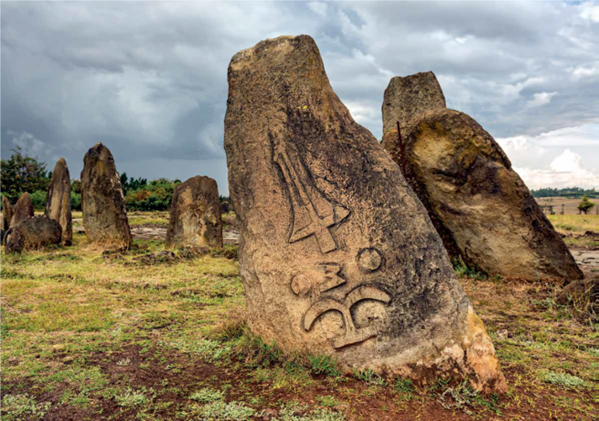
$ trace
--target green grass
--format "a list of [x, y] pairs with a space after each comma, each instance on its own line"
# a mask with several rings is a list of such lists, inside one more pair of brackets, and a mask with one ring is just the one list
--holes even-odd
[[[333, 355], [285, 354], [277, 344], [253, 335], [244, 321], [245, 301], [234, 247], [202, 256], [179, 256], [172, 262], [141, 263], [139, 257], [165, 250], [160, 241], [135, 241], [136, 247], [128, 252], [106, 254], [86, 241], [85, 236], [76, 233], [73, 247], [1, 256], [2, 338], [2, 420], [59, 418], [58, 411], [64, 410], [79, 419], [247, 419], [274, 410], [274, 420], [331, 420], [406, 417], [441, 413], [444, 418], [470, 413], [474, 419], [516, 419], [532, 411], [541, 419], [591, 419], [599, 376], [599, 336], [595, 325], [578, 321], [566, 307], [555, 304], [560, 287], [543, 283], [518, 283], [486, 278], [464, 268], [459, 279], [492, 337], [503, 370], [508, 379], [509, 394], [502, 397], [482, 396], [461, 380], [439, 379], [421, 384], [406, 378], [382, 377], [369, 369], [345, 376]], [[164, 215], [142, 215], [135, 221], [164, 220]]]

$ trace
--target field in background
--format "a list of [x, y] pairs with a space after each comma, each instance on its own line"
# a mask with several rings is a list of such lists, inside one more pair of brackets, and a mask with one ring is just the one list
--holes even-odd
[[[469, 419], [588, 420], [598, 416], [599, 338], [596, 327], [573, 316], [569, 309], [555, 304], [561, 286], [542, 282], [527, 283], [487, 278], [471, 273], [460, 280], [490, 332], [508, 382], [507, 396], [481, 396], [457, 379], [439, 378], [427, 385], [415, 385], [403, 379], [384, 379], [368, 371], [342, 376], [328, 357], [315, 355], [283, 356], [273, 344], [267, 344], [250, 335], [242, 323], [245, 303], [233, 246], [201, 256], [164, 253], [163, 241], [135, 239], [135, 247], [127, 253], [105, 253], [87, 243], [84, 235], [76, 233], [73, 247], [26, 253], [19, 257], [2, 254], [1, 283], [2, 317], [2, 420], [46, 419], [51, 420], [119, 419], [164, 420], [230, 419], [311, 420], [465, 420]], [[590, 229], [597, 232], [598, 217], [551, 216], [559, 230], [580, 234]], [[132, 228], [146, 226], [167, 227], [167, 213], [129, 213]]]
[[[553, 206], [553, 211], [557, 214], [561, 214], [563, 208], [564, 215], [578, 215], [579, 213], [577, 207], [580, 202], [581, 198], [553, 197], [536, 197], [535, 199], [539, 205], [543, 208], [546, 214], [550, 214], [550, 207]], [[597, 205], [590, 210], [589, 214], [597, 215], [599, 212], [599, 199], [592, 198], [589, 200]]]

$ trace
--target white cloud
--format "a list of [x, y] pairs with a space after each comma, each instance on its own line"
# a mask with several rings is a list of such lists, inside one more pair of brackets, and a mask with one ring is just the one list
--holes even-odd
[[534, 189], [549, 187], [561, 188], [570, 187], [595, 188], [599, 188], [599, 171], [583, 168], [581, 155], [570, 150], [566, 149], [551, 162], [548, 169], [515, 168], [529, 188]]
[[589, 20], [593, 22], [599, 22], [599, 6], [595, 6], [587, 3], [582, 5], [581, 16], [584, 19]]
[[533, 94], [533, 99], [528, 101], [527, 105], [529, 106], [527, 107], [537, 107], [546, 105], [550, 103], [553, 97], [557, 95], [557, 92], [541, 92]]
[[599, 74], [599, 62], [598, 62], [591, 66], [578, 66], [570, 69], [571, 72], [574, 79], [580, 79], [594, 76]]
[[326, 3], [322, 2], [310, 2], [309, 4], [308, 2], [308, 7], [315, 13], [322, 17], [325, 17], [327, 13], [328, 7]]
[[559, 172], [578, 172], [583, 170], [581, 163], [581, 159], [582, 159], [580, 155], [571, 151], [570, 149], [566, 149], [563, 153], [558, 156], [551, 162], [550, 166], [554, 171]]

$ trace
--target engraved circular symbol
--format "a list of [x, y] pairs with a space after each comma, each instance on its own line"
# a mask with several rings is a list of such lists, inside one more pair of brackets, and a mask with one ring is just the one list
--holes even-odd
[[293, 292], [297, 295], [302, 297], [308, 294], [312, 286], [310, 280], [307, 276], [301, 274], [294, 277], [291, 282], [291, 288]]
[[367, 248], [361, 250], [358, 254], [358, 263], [359, 267], [365, 271], [370, 272], [376, 271], [381, 266], [382, 262], [382, 258], [381, 253], [377, 250], [373, 248]]

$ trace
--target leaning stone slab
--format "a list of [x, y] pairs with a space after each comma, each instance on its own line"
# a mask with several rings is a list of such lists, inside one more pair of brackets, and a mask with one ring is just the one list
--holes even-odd
[[52, 177], [45, 205], [45, 212], [46, 216], [59, 222], [62, 228], [62, 240], [65, 245], [71, 245], [72, 241], [72, 223], [71, 200], [71, 184], [69, 171], [66, 162], [64, 158], [60, 158], [57, 162], [52, 173]]
[[127, 249], [131, 246], [132, 238], [125, 207], [125, 202], [120, 179], [116, 170], [114, 159], [109, 149], [99, 142], [87, 152], [84, 158], [84, 166], [81, 177], [83, 223], [87, 237], [93, 242], [112, 248], [122, 248]]
[[397, 374], [423, 380], [445, 373], [468, 375], [477, 389], [505, 392], [505, 380], [500, 371], [494, 349], [482, 323], [459, 285], [442, 243], [418, 198], [408, 186], [399, 169], [369, 131], [357, 124], [331, 88], [317, 46], [309, 36], [268, 39], [234, 55], [228, 70], [229, 94], [225, 124], [225, 146], [228, 162], [230, 194], [240, 228], [239, 267], [246, 294], [250, 329], [268, 341], [273, 340], [286, 351], [298, 350], [333, 355], [346, 371], [371, 369], [379, 373]]
[[33, 204], [29, 195], [26, 191], [21, 196], [16, 203], [13, 209], [13, 213], [10, 222], [10, 226], [11, 228], [19, 224], [29, 218], [34, 216], [34, 209]]
[[29, 218], [17, 225], [11, 228], [6, 235], [6, 243], [5, 250], [8, 252], [15, 252], [19, 253], [23, 250], [39, 249], [54, 244], [60, 244], [61, 240], [62, 228], [58, 222], [43, 215]]
[[[530, 279], [555, 278], [572, 280], [584, 277], [566, 246], [544, 214], [496, 141], [474, 120], [466, 114], [441, 106], [442, 91], [432, 72], [393, 78], [385, 92], [383, 111], [383, 146], [401, 167], [405, 163], [408, 181], [426, 208], [452, 259], [462, 259], [467, 265], [492, 275]], [[400, 122], [403, 140], [403, 151], [398, 139], [396, 121]]]
[[203, 176], [196, 176], [178, 185], [174, 190], [170, 211], [169, 224], [166, 239], [166, 246], [171, 247], [175, 246], [222, 247], [223, 243], [223, 228], [217, 183], [211, 178]]
[[6, 231], [10, 228], [10, 224], [13, 214], [14, 210], [12, 205], [6, 196], [2, 196], [2, 220], [1, 229], [5, 231]]

